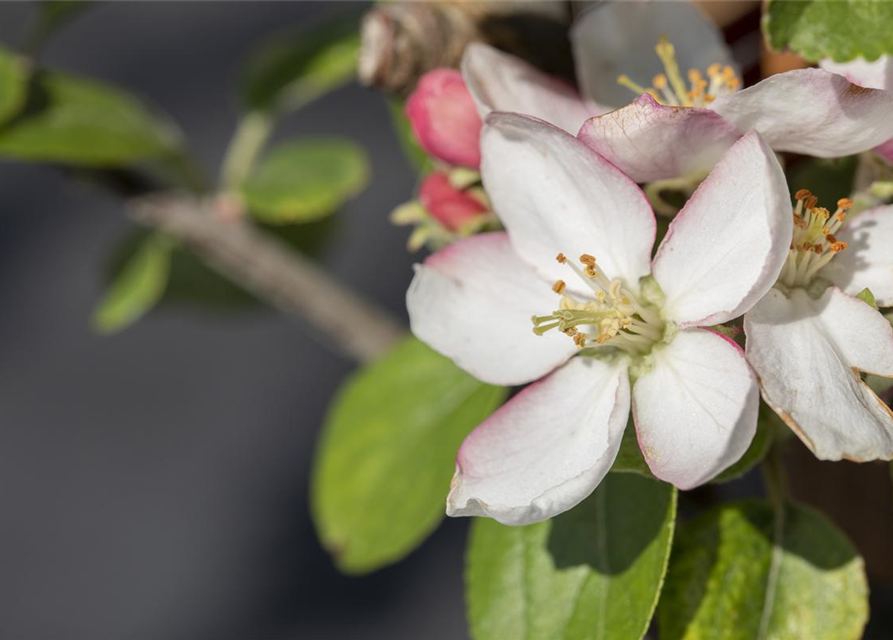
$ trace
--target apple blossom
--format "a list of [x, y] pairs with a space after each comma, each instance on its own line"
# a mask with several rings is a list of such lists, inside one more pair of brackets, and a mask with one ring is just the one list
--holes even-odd
[[[618, 2], [604, 4], [583, 15], [572, 32], [580, 81], [598, 98], [618, 106], [622, 103], [612, 95], [595, 93], [598, 88], [616, 81], [642, 95], [625, 106], [587, 121], [578, 136], [639, 183], [691, 176], [697, 182], [742, 132], [757, 129], [772, 149], [822, 157], [838, 157], [865, 151], [893, 137], [893, 93], [857, 86], [842, 76], [822, 69], [799, 69], [772, 76], [751, 87], [739, 90], [740, 83], [716, 28], [691, 4]], [[653, 65], [660, 61], [661, 69], [647, 65], [640, 55], [633, 55], [630, 48], [658, 30], [670, 40], [658, 40]], [[652, 78], [652, 87], [640, 86], [634, 81]], [[636, 31], [636, 37], [623, 39], [619, 34]], [[677, 51], [671, 43], [684, 47]]]
[[788, 259], [775, 287], [745, 317], [746, 355], [760, 377], [764, 399], [819, 458], [832, 460], [847, 459], [859, 461], [893, 458], [893, 413], [862, 380], [860, 372], [893, 378], [893, 328], [888, 320], [870, 305], [854, 296], [868, 288], [882, 306], [893, 305], [893, 255], [889, 249], [893, 241], [893, 206], [883, 206], [860, 213], [850, 223], [843, 227], [851, 201], [842, 198], [834, 214], [819, 206], [808, 191], [797, 192], [794, 234]]
[[420, 79], [415, 90], [406, 101], [406, 113], [415, 136], [425, 151], [450, 165], [459, 165], [477, 169], [480, 163], [479, 136], [482, 124], [474, 103], [459, 72], [453, 69], [438, 68], [424, 74]]
[[706, 327], [740, 316], [770, 289], [784, 264], [792, 228], [786, 185], [776, 158], [757, 133], [748, 133], [729, 150], [675, 219], [652, 261], [656, 222], [645, 196], [634, 182], [576, 138], [537, 119], [514, 114], [491, 113], [482, 132], [482, 181], [507, 232], [482, 234], [455, 243], [419, 264], [406, 298], [414, 334], [483, 381], [504, 385], [531, 384], [472, 432], [461, 447], [447, 507], [448, 515], [485, 515], [507, 524], [520, 525], [547, 519], [579, 503], [599, 484], [617, 455], [631, 408], [642, 454], [655, 475], [685, 490], [707, 481], [739, 459], [755, 433], [759, 391], [739, 346]]

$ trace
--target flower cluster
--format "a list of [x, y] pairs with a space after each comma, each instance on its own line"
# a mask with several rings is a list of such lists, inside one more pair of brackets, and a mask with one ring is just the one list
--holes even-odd
[[[640, 450], [653, 475], [686, 490], [709, 481], [742, 458], [756, 431], [760, 395], [820, 459], [893, 459], [893, 414], [864, 380], [866, 375], [893, 377], [893, 327], [876, 306], [893, 306], [893, 205], [859, 211], [846, 196], [827, 209], [806, 189], [790, 195], [778, 152], [833, 158], [872, 150], [885, 159], [893, 158], [893, 67], [889, 60], [786, 71], [747, 88], [715, 29], [691, 5], [609, 3], [580, 17], [572, 32], [580, 90], [486, 44], [469, 46], [460, 72], [437, 70], [424, 78], [406, 108], [424, 149], [452, 168], [425, 178], [414, 214], [403, 208], [400, 220], [422, 222], [422, 210], [452, 235], [437, 236], [443, 248], [418, 265], [406, 299], [414, 334], [484, 382], [503, 385], [529, 385], [470, 434], [460, 450], [447, 506], [449, 515], [485, 515], [514, 526], [540, 521], [573, 507], [591, 493], [615, 462], [630, 415]], [[681, 209], [664, 203], [659, 194], [668, 185], [689, 197]], [[638, 24], [637, 42], [623, 41], [616, 24]], [[674, 216], [656, 248], [657, 213]], [[744, 332], [735, 341], [716, 328], [725, 323]], [[658, 45], [644, 57], [637, 48], [643, 37]]]

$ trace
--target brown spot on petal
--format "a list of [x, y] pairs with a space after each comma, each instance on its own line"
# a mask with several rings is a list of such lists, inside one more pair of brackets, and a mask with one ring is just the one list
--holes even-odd
[[851, 83], [847, 89], [847, 95], [855, 97], [860, 96], [874, 91], [873, 89], [864, 87]]

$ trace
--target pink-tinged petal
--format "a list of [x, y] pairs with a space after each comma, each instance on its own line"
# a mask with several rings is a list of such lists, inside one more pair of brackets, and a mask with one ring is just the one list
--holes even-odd
[[589, 120], [583, 125], [578, 137], [634, 180], [641, 183], [674, 178], [709, 171], [741, 135], [737, 128], [714, 112], [707, 109], [662, 106], [651, 95], [645, 94], [626, 107]]
[[756, 132], [749, 132], [726, 153], [672, 222], [654, 260], [653, 273], [666, 295], [664, 315], [682, 326], [697, 326], [723, 323], [744, 313], [763, 296], [776, 281], [787, 257], [793, 229], [789, 191], [781, 168], [774, 154]]
[[858, 461], [893, 458], [893, 414], [860, 378], [860, 370], [893, 378], [893, 329], [882, 315], [863, 302], [832, 287], [818, 300], [811, 299], [803, 290], [795, 290], [789, 299], [774, 289], [745, 316], [746, 346], [747, 357], [759, 376], [764, 399], [820, 459], [832, 460], [847, 459]]
[[874, 148], [873, 151], [879, 155], [885, 160], [893, 165], [893, 139], [891, 139], [886, 142]]
[[725, 44], [721, 31], [690, 2], [641, 2], [619, 1], [601, 3], [578, 18], [571, 31], [571, 37], [579, 82], [584, 94], [605, 105], [619, 107], [630, 102], [634, 96], [630, 90], [617, 84], [618, 75], [626, 75], [639, 84], [649, 85], [655, 74], [665, 71], [653, 48], [664, 35], [675, 47], [680, 67], [683, 71], [694, 68], [704, 72], [713, 62], [735, 67], [730, 51]]
[[609, 277], [622, 278], [634, 289], [640, 277], [649, 273], [649, 258], [656, 228], [653, 212], [639, 187], [615, 167], [576, 138], [557, 128], [529, 117], [495, 112], [488, 116], [482, 136], [482, 178], [493, 208], [509, 232], [513, 245], [524, 260], [549, 279], [566, 278], [570, 287], [577, 284], [568, 267], [557, 264], [555, 258], [559, 251], [574, 259], [584, 253], [593, 254]]
[[406, 103], [406, 113], [414, 133], [420, 144], [427, 152], [449, 164], [478, 168], [480, 164], [479, 136], [482, 124], [473, 99], [464, 82], [461, 73], [454, 69], [438, 68], [423, 75]]
[[428, 213], [448, 229], [452, 231], [458, 231], [466, 223], [487, 212], [487, 208], [479, 200], [452, 186], [447, 175], [438, 171], [430, 174], [423, 180], [419, 190], [419, 200]]
[[819, 66], [825, 70], [842, 76], [853, 83], [868, 88], [887, 90], [893, 90], [893, 58], [886, 56], [882, 56], [874, 62], [868, 62], [861, 58], [848, 62], [838, 63], [828, 59], [820, 61]]
[[850, 295], [856, 295], [864, 289], [869, 288], [880, 306], [893, 306], [893, 205], [886, 205], [862, 212], [849, 221], [837, 235], [838, 239], [847, 243], [847, 249], [837, 254], [828, 265], [820, 271], [820, 275], [828, 279]]
[[836, 157], [858, 153], [872, 148], [893, 137], [893, 92], [864, 88], [850, 82], [843, 77], [820, 69], [799, 69], [772, 76], [747, 89], [717, 99], [708, 106], [742, 130], [756, 129], [774, 150], [800, 153], [820, 157]]
[[520, 113], [541, 119], [569, 132], [575, 134], [586, 119], [604, 112], [608, 109], [583, 100], [576, 89], [563, 80], [550, 76], [517, 57], [481, 43], [472, 43], [466, 48], [462, 63], [462, 72], [468, 87], [477, 104], [480, 115], [484, 117], [492, 111]]
[[653, 474], [681, 489], [690, 489], [708, 481], [739, 460], [750, 444], [756, 431], [759, 397], [756, 381], [739, 347], [731, 341], [711, 331], [700, 329], [688, 329], [678, 333], [669, 345], [655, 350], [653, 368], [635, 382], [633, 389], [633, 412], [640, 448]]
[[603, 479], [617, 455], [629, 414], [629, 384], [626, 366], [581, 356], [575, 358], [543, 380], [525, 389], [472, 432], [464, 442], [457, 457], [457, 469], [447, 501], [447, 514], [451, 516], [486, 516], [508, 525], [525, 525], [545, 520], [571, 508], [587, 497]]
[[407, 304], [412, 331], [420, 340], [452, 359], [461, 367], [482, 381], [503, 385], [523, 384], [538, 379], [560, 365], [575, 353], [576, 347], [568, 337], [555, 331], [538, 336], [533, 333], [532, 316], [546, 314], [557, 308], [559, 299], [548, 283], [538, 276], [518, 257], [504, 233], [489, 233], [474, 236], [456, 243], [432, 255], [421, 265], [416, 265], [416, 273], [407, 293]]

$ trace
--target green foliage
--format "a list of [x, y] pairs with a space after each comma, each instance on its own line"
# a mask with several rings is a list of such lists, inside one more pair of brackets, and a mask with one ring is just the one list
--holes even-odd
[[24, 105], [27, 93], [28, 75], [27, 66], [23, 59], [3, 47], [0, 47], [0, 126], [18, 113]]
[[642, 454], [637, 441], [635, 425], [631, 416], [624, 431], [620, 449], [614, 463], [611, 468], [612, 472], [624, 472], [635, 473], [649, 477], [652, 477], [650, 470]]
[[351, 81], [355, 77], [359, 43], [359, 15], [353, 12], [348, 16], [343, 16], [313, 29], [283, 35], [267, 43], [252, 56], [242, 73], [241, 86], [244, 101], [249, 110], [268, 111], [285, 111], [292, 110]]
[[839, 62], [848, 61], [861, 56], [870, 61], [876, 60], [881, 55], [893, 53], [893, 3], [874, 0], [771, 0], [763, 21], [764, 34], [771, 48], [775, 50], [792, 50], [812, 63], [826, 57]]
[[720, 638], [728, 640], [854, 640], [860, 637], [868, 616], [867, 587], [863, 563], [852, 546], [836, 528], [821, 515], [802, 506], [787, 505], [782, 521], [777, 521], [772, 507], [766, 502], [753, 500], [718, 506], [679, 530], [659, 610], [659, 622], [662, 640], [695, 640]]
[[843, 158], [827, 159], [820, 159], [810, 158], [804, 159], [787, 172], [788, 185], [792, 193], [804, 188], [810, 190], [818, 199], [820, 206], [824, 206], [832, 211], [836, 208], [836, 202], [841, 198], [850, 196], [853, 190], [855, 174], [858, 162], [858, 156], [851, 156]]
[[572, 510], [546, 522], [524, 527], [508, 527], [488, 519], [475, 519], [467, 554], [466, 592], [472, 636], [477, 640], [640, 640], [648, 628], [660, 591], [670, 554], [676, 511], [676, 490], [669, 485], [636, 475], [610, 473], [591, 496]]
[[348, 380], [337, 395], [325, 423], [315, 460], [311, 493], [313, 515], [321, 540], [333, 555], [340, 570], [350, 573], [364, 573], [401, 559], [423, 541], [442, 519], [457, 450], [464, 437], [504, 400], [506, 390], [482, 384], [412, 337], [404, 340], [384, 358], [360, 370]]
[[273, 150], [241, 186], [241, 194], [248, 208], [255, 217], [265, 222], [275, 224], [300, 223], [318, 220], [332, 213], [346, 201], [361, 192], [368, 183], [370, 172], [367, 156], [362, 148], [352, 141], [335, 138], [319, 138], [285, 144]]
[[52, 162], [82, 166], [119, 167], [147, 160], [173, 156], [179, 151], [179, 133], [166, 121], [153, 114], [137, 100], [127, 93], [95, 81], [53, 72], [42, 72], [33, 76], [25, 109], [0, 129], [0, 157], [29, 161]]
[[167, 286], [171, 262], [171, 245], [169, 240], [159, 234], [150, 234], [145, 236], [140, 244], [127, 261], [121, 264], [106, 293], [94, 313], [93, 324], [97, 331], [104, 333], [114, 333], [127, 327], [145, 314], [160, 300]]

